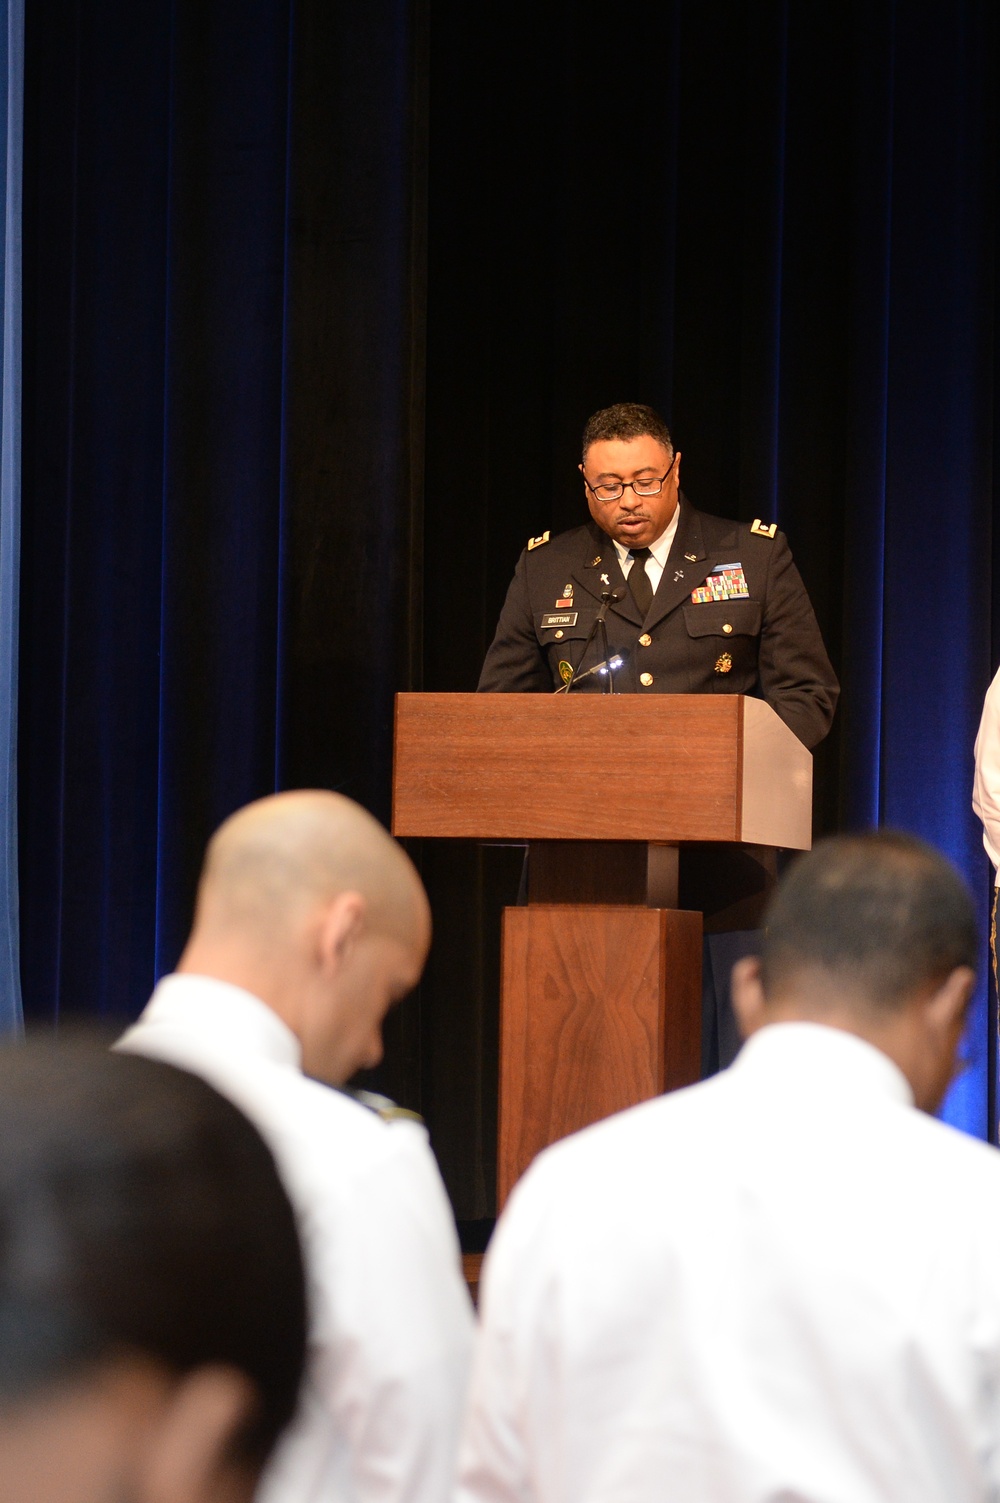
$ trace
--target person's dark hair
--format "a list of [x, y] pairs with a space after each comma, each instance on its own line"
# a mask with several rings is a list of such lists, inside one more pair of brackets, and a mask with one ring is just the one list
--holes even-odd
[[206, 1364], [228, 1364], [242, 1371], [255, 1386], [259, 1404], [234, 1447], [234, 1458], [259, 1469], [295, 1410], [305, 1356], [307, 1296], [295, 1219], [268, 1148], [242, 1114], [201, 1079], [167, 1064], [109, 1051], [103, 1038], [34, 1038], [0, 1048], [0, 1404], [10, 1404], [109, 1361], [141, 1354], [180, 1376]]
[[594, 413], [588, 420], [583, 431], [582, 452], [584, 463], [589, 447], [596, 442], [615, 440], [628, 440], [645, 436], [651, 436], [666, 447], [672, 456], [673, 444], [669, 429], [663, 418], [652, 407], [635, 403], [619, 403]]
[[895, 831], [827, 838], [796, 862], [779, 886], [767, 912], [761, 959], [763, 991], [771, 998], [806, 970], [821, 971], [836, 978], [875, 1009], [890, 1010], [901, 1006], [927, 988], [941, 983], [957, 966], [977, 968], [980, 944], [972, 903], [963, 881], [948, 861], [936, 849], [913, 837]]

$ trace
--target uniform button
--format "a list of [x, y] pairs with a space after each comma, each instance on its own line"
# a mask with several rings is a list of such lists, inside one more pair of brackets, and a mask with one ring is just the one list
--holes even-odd
[[640, 646], [647, 647], [651, 645], [652, 639], [650, 635], [645, 633], [639, 637], [638, 641]]
[[563, 629], [558, 629], [554, 634], [555, 639], [558, 640], [563, 638], [564, 634]]
[[643, 686], [648, 687], [653, 684], [653, 675], [647, 672], [645, 672], [640, 675], [640, 681]]
[[733, 631], [733, 626], [729, 623], [725, 623], [722, 629], [725, 634], [731, 634]]

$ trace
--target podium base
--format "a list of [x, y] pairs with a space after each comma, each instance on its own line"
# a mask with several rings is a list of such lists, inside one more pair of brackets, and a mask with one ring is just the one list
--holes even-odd
[[498, 1200], [501, 1208], [518, 1177], [543, 1147], [593, 1122], [700, 1077], [702, 914], [668, 908], [531, 902], [528, 906], [504, 909], [502, 946]]

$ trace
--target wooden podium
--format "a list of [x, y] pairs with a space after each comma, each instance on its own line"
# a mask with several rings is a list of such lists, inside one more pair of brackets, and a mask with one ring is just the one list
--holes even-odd
[[400, 694], [396, 700], [392, 833], [401, 837], [458, 838], [529, 844], [528, 903], [504, 910], [502, 945], [498, 1197], [500, 1204], [541, 1147], [608, 1114], [699, 1078], [702, 914], [677, 909], [678, 851], [684, 844], [723, 842], [805, 849], [811, 844], [812, 757], [764, 702], [743, 696], [636, 695]]

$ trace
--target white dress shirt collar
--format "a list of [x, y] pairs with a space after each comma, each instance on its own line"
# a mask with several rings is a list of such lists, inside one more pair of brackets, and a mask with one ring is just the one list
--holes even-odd
[[301, 1046], [297, 1037], [265, 1002], [245, 989], [216, 978], [185, 972], [166, 976], [157, 985], [143, 1016], [143, 1023], [155, 1027], [159, 1022], [170, 1025], [181, 1022], [192, 1035], [226, 1036], [227, 1047], [265, 1057], [277, 1063], [301, 1070]]
[[[664, 567], [677, 530], [680, 514], [680, 503], [678, 502], [671, 519], [666, 528], [654, 542], [649, 545], [652, 557], [661, 573]], [[625, 567], [626, 561], [631, 568], [630, 549], [619, 543], [616, 539], [612, 539], [616, 550], [619, 562], [626, 576], [628, 571]]]
[[861, 1037], [843, 1029], [808, 1021], [794, 1021], [767, 1025], [749, 1038], [731, 1068], [759, 1076], [769, 1074], [784, 1085], [797, 1081], [811, 1091], [819, 1081], [825, 1081], [856, 1096], [883, 1097], [907, 1106], [914, 1105], [912, 1088], [901, 1070], [886, 1054]]

